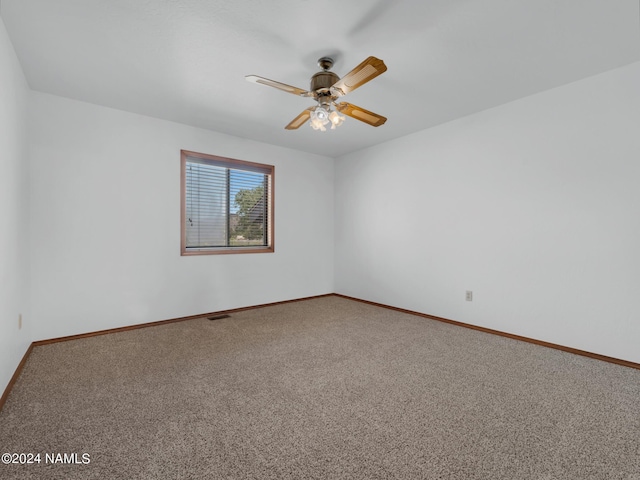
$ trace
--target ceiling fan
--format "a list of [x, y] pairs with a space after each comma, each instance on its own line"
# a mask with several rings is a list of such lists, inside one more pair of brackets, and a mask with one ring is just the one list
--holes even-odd
[[325, 131], [328, 123], [333, 130], [346, 119], [341, 113], [373, 126], [377, 127], [385, 123], [387, 118], [347, 102], [336, 103], [336, 100], [368, 82], [379, 75], [385, 72], [387, 68], [383, 61], [375, 57], [370, 56], [342, 78], [330, 70], [334, 62], [331, 57], [323, 57], [318, 60], [318, 64], [323, 70], [311, 76], [311, 82], [309, 91], [255, 75], [249, 75], [245, 77], [248, 81], [273, 87], [289, 93], [303, 97], [313, 97], [317, 102], [316, 106], [307, 108], [288, 124], [284, 129], [291, 130], [297, 129], [309, 119], [311, 127], [317, 130]]

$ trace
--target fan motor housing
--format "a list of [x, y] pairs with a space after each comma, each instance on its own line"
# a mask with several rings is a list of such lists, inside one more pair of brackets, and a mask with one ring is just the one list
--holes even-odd
[[310, 87], [310, 91], [314, 92], [320, 89], [328, 89], [338, 81], [339, 79], [338, 75], [332, 72], [328, 71], [322, 71], [322, 72], [315, 73], [311, 79]]

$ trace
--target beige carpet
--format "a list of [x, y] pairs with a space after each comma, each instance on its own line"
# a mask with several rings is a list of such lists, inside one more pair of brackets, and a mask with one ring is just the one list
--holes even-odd
[[[335, 297], [328, 297], [240, 312], [217, 322], [201, 319], [37, 347], [33, 351], [0, 416], [0, 453], [41, 453], [41, 464], [0, 464], [0, 479], [123, 479], [491, 479], [603, 479], [640, 480], [640, 371]], [[45, 461], [46, 454], [78, 454], [78, 465]], [[82, 464], [82, 454], [89, 454], [89, 463]]]

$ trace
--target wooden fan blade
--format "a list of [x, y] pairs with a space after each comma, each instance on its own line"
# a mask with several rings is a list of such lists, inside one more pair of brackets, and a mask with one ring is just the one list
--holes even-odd
[[301, 125], [305, 123], [310, 118], [310, 114], [314, 107], [310, 107], [302, 112], [284, 128], [290, 130], [298, 129]]
[[305, 97], [312, 96], [312, 93], [297, 87], [292, 86], [279, 82], [262, 77], [254, 75], [245, 76], [246, 80], [252, 82], [261, 84], [273, 87], [292, 94]]
[[331, 87], [331, 92], [333, 95], [342, 96], [358, 88], [379, 75], [385, 72], [387, 68], [383, 61], [375, 57], [369, 57], [342, 78]]
[[335, 104], [337, 110], [341, 113], [361, 121], [375, 127], [382, 125], [386, 122], [387, 118], [362, 108], [346, 102]]

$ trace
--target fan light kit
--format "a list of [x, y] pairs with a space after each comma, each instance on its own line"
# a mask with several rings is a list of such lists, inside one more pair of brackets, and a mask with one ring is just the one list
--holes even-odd
[[335, 103], [337, 99], [358, 88], [387, 70], [386, 66], [383, 61], [375, 57], [369, 57], [342, 78], [330, 70], [334, 62], [332, 58], [323, 57], [318, 60], [318, 64], [323, 70], [312, 76], [310, 90], [306, 90], [254, 75], [244, 77], [249, 81], [273, 87], [292, 94], [304, 97], [313, 97], [318, 105], [306, 109], [287, 125], [284, 129], [291, 130], [297, 129], [308, 120], [311, 127], [315, 130], [326, 131], [328, 124], [332, 130], [343, 124], [346, 115], [375, 127], [385, 124], [387, 118], [346, 102]]
[[329, 106], [319, 105], [310, 112], [310, 126], [315, 130], [326, 131], [326, 125], [331, 123], [331, 129], [334, 129], [339, 126], [344, 122], [345, 116], [341, 115], [336, 110], [331, 110]]

